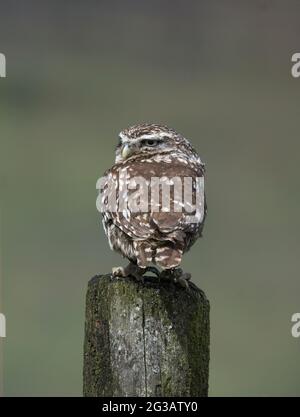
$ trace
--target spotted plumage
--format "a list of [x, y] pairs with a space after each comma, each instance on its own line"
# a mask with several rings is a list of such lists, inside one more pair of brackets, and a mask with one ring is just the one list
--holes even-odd
[[[202, 234], [206, 212], [206, 202], [204, 209], [204, 215], [199, 222], [192, 222], [187, 221], [189, 214], [183, 206], [182, 200], [174, 190], [177, 181], [184, 183], [184, 178], [190, 178], [192, 182], [192, 200], [194, 196], [196, 178], [204, 177], [204, 165], [199, 156], [188, 140], [171, 128], [162, 125], [145, 123], [133, 126], [122, 131], [119, 136], [119, 142], [116, 149], [116, 157], [115, 164], [105, 174], [105, 182], [103, 200], [108, 199], [115, 193], [116, 210], [103, 210], [103, 224], [111, 249], [120, 253], [141, 270], [145, 270], [150, 264], [154, 264], [165, 270], [171, 270], [180, 266], [182, 257]], [[133, 207], [132, 200], [133, 194], [139, 192], [139, 196]], [[165, 190], [169, 191], [169, 199], [166, 205], [163, 201], [167, 194]], [[181, 207], [181, 212], [174, 207]], [[140, 192], [145, 189], [144, 193]]]

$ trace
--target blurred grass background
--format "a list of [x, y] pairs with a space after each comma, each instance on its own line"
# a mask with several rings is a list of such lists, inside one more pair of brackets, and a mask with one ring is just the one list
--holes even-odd
[[300, 50], [299, 1], [285, 1], [148, 1], [28, 1], [23, 3], [13, 0], [2, 4], [0, 22], [0, 51], [7, 57], [7, 79], [0, 79], [0, 188], [2, 275], [2, 307], [7, 319], [7, 337], [4, 343], [4, 393], [9, 396], [82, 395], [82, 363], [85, 293], [88, 279], [97, 273], [109, 272], [112, 266], [125, 263], [120, 257], [110, 251], [95, 207], [97, 178], [112, 164], [118, 132], [128, 125], [143, 121], [155, 121], [168, 124], [191, 139], [207, 166], [206, 188], [209, 211], [203, 238], [185, 258], [184, 267], [193, 274], [194, 280], [206, 293], [211, 303], [211, 340], [210, 395], [300, 395], [300, 340], [291, 337], [291, 315], [300, 310], [299, 253], [299, 126], [300, 80], [290, 77], [291, 54]]

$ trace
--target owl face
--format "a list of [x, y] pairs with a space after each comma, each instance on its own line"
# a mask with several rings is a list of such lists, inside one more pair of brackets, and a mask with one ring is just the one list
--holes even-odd
[[186, 153], [190, 145], [188, 141], [172, 129], [166, 126], [154, 124], [138, 124], [130, 127], [119, 133], [119, 142], [116, 149], [116, 163], [122, 162], [130, 158], [133, 158], [137, 155], [146, 154], [146, 156], [177, 151], [179, 147], [185, 148]]

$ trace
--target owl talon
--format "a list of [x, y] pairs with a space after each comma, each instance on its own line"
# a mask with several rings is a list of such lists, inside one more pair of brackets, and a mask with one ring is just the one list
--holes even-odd
[[122, 267], [113, 267], [112, 270], [112, 275], [115, 277], [126, 277], [125, 269]]
[[191, 290], [189, 282], [191, 279], [191, 274], [189, 273], [184, 273], [182, 269], [180, 268], [174, 268], [176, 269], [171, 269], [162, 271], [161, 274], [161, 278], [170, 280], [184, 288], [189, 291]]
[[183, 273], [183, 276], [182, 274], [181, 279], [183, 279], [188, 282], [189, 281], [190, 281], [192, 276], [191, 275], [190, 273]]
[[146, 269], [141, 268], [136, 265], [132, 263], [129, 264], [129, 265], [124, 268], [125, 267], [116, 267], [112, 268], [112, 275], [115, 277], [121, 277], [125, 278], [131, 276], [135, 278], [138, 281], [143, 283], [144, 279], [143, 275], [146, 271]]
[[175, 284], [179, 284], [182, 287], [187, 290], [190, 290], [189, 284], [187, 280], [186, 279], [182, 277], [177, 277], [179, 278], [174, 278], [174, 282]]

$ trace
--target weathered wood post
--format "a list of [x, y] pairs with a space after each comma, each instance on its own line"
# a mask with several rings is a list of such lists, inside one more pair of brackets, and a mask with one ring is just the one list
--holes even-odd
[[193, 296], [186, 290], [168, 282], [155, 283], [148, 280], [143, 284], [130, 279], [114, 278], [110, 275], [95, 277], [89, 281], [86, 303], [86, 318], [84, 356], [84, 395], [97, 397], [138, 396], [142, 397], [159, 396], [208, 396], [209, 351], [209, 303], [204, 294], [200, 289], [197, 296]]

